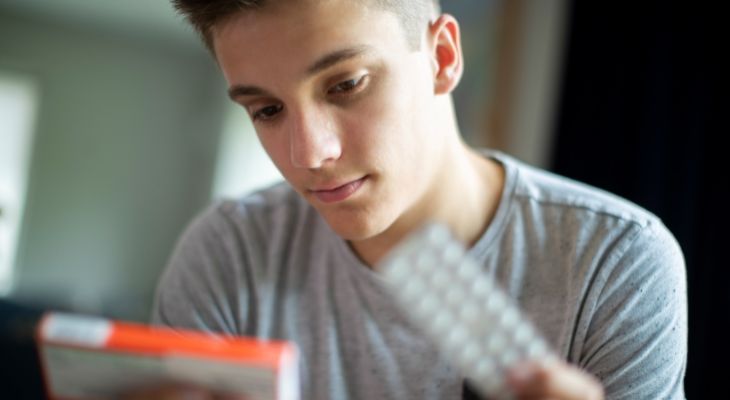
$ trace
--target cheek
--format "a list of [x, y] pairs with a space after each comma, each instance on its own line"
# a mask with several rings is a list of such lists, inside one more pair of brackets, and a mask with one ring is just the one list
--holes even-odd
[[348, 113], [347, 126], [342, 128], [347, 132], [348, 143], [350, 150], [359, 154], [367, 155], [369, 159], [378, 162], [392, 162], [403, 157], [409, 157], [404, 152], [412, 145], [414, 128], [412, 124], [414, 108], [411, 100], [403, 94], [409, 93], [403, 82], [394, 79], [389, 82], [384, 82], [378, 90], [358, 107], [357, 113]]
[[403, 84], [396, 93], [392, 93], [390, 97], [393, 101], [388, 109], [384, 111], [384, 120], [390, 132], [384, 140], [388, 141], [388, 148], [394, 160], [400, 170], [400, 174], [404, 175], [404, 179], [414, 179], [413, 173], [417, 174], [420, 172], [412, 170], [418, 168], [417, 162], [424, 155], [423, 150], [429, 138], [427, 122], [430, 117], [420, 94], [412, 89], [404, 86], [416, 84], [411, 80], [404, 79]]
[[345, 154], [349, 154], [343, 161], [351, 166], [363, 168], [379, 176], [392, 174], [394, 161], [400, 152], [400, 121], [382, 108], [371, 109], [357, 117], [351, 118], [343, 128], [346, 132]]

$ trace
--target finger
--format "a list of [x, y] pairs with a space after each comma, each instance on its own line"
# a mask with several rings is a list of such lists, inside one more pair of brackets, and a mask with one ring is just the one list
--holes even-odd
[[548, 364], [540, 364], [534, 363], [524, 364], [511, 372], [508, 376], [508, 382], [519, 399], [551, 399], [574, 400], [602, 400], [604, 396], [602, 387], [596, 378], [578, 368], [562, 362], [556, 362]]

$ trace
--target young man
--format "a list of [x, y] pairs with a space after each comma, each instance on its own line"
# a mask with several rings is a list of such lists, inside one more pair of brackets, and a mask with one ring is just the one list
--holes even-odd
[[686, 357], [686, 299], [683, 257], [674, 239], [655, 216], [607, 193], [529, 167], [499, 152], [472, 150], [462, 142], [449, 95], [459, 81], [463, 67], [458, 24], [450, 15], [440, 15], [434, 0], [177, 0], [173, 1], [201, 33], [229, 83], [229, 96], [250, 114], [261, 143], [288, 182], [237, 201], [221, 202], [202, 214], [185, 232], [160, 283], [154, 313], [155, 322], [172, 326], [296, 341], [302, 354], [302, 394], [306, 399], [459, 399], [464, 395], [464, 377], [408, 322], [408, 316], [398, 309], [377, 274], [377, 264], [396, 243], [426, 221], [444, 222], [470, 249], [470, 254], [505, 287], [566, 362], [549, 366], [522, 365], [509, 378], [518, 398], [583, 399], [621, 399], [683, 399], [683, 379]]

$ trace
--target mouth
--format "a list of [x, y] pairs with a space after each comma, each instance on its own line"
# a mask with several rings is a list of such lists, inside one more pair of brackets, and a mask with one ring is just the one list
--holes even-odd
[[361, 178], [331, 188], [311, 190], [310, 191], [318, 200], [324, 203], [333, 203], [342, 201], [348, 198], [358, 191], [363, 184], [367, 180], [368, 176], [367, 175]]

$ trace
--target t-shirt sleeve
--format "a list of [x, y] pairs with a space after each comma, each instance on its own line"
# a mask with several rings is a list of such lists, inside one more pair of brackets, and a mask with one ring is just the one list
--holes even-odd
[[599, 276], [593, 297], [593, 310], [586, 340], [581, 357], [581, 366], [598, 377], [604, 384], [607, 399], [685, 399], [683, 383], [687, 357], [687, 304], [685, 264], [681, 249], [672, 235], [659, 221], [655, 221], [637, 229], [634, 235], [620, 244], [606, 261], [603, 276]]
[[234, 335], [240, 332], [240, 321], [246, 316], [241, 314], [246, 308], [246, 297], [239, 286], [242, 281], [240, 265], [240, 247], [236, 252], [236, 233], [231, 221], [215, 207], [205, 212], [193, 221], [180, 238], [158, 283], [152, 314], [152, 323], [174, 327], [216, 332]]

